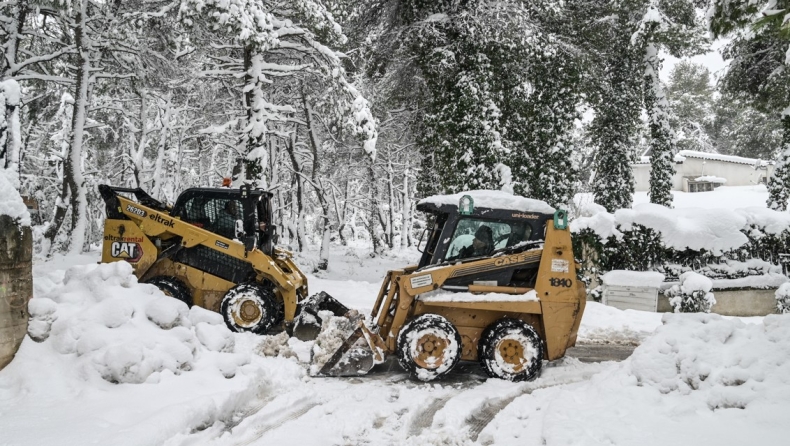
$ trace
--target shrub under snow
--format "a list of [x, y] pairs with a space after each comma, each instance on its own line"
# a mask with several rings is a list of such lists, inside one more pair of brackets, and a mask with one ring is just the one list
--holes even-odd
[[235, 337], [225, 326], [220, 316], [199, 308], [190, 309], [182, 302], [164, 295], [152, 285], [138, 284], [130, 265], [124, 261], [108, 264], [90, 265], [73, 267], [66, 271], [63, 281], [29, 302], [30, 318], [29, 333], [32, 339], [46, 344], [59, 354], [74, 355], [83, 371], [89, 374], [96, 373], [107, 381], [118, 383], [140, 383], [149, 379], [154, 373], [168, 370], [176, 374], [204, 366], [213, 367], [226, 377], [234, 376], [238, 365], [247, 363], [249, 356], [233, 354]]
[[775, 293], [777, 309], [777, 312], [781, 314], [790, 313], [790, 283], [784, 283], [779, 287]]
[[708, 278], [694, 272], [690, 271], [681, 275], [679, 279], [680, 283], [671, 287], [665, 294], [670, 297], [669, 302], [673, 308], [675, 313], [691, 313], [700, 312], [709, 313], [716, 301], [712, 292], [713, 282]]

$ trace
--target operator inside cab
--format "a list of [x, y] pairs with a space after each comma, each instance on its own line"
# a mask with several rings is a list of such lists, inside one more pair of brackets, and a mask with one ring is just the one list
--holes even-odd
[[482, 224], [477, 230], [471, 244], [461, 249], [457, 257], [460, 259], [476, 257], [487, 256], [494, 250], [493, 233], [492, 229], [488, 226]]

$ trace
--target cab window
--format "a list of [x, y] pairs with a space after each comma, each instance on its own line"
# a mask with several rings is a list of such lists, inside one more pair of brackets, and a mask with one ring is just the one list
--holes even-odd
[[183, 220], [189, 223], [230, 239], [236, 238], [236, 220], [243, 220], [243, 206], [242, 201], [234, 198], [227, 197], [212, 197], [196, 196], [187, 200], [179, 213], [179, 217]]
[[528, 222], [520, 221], [508, 222], [470, 218], [466, 218], [459, 221], [451, 238], [445, 260], [452, 260], [487, 256], [497, 250], [513, 246], [530, 239], [532, 232], [532, 228]]

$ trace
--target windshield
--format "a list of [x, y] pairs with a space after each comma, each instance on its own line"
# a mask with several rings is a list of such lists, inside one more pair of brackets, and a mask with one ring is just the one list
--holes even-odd
[[459, 221], [451, 239], [445, 260], [456, 260], [468, 258], [487, 256], [496, 250], [513, 246], [530, 239], [532, 228], [526, 221], [500, 221], [470, 218], [466, 218]]

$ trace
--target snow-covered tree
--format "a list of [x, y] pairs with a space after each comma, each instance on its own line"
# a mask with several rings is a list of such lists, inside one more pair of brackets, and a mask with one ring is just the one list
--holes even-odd
[[790, 192], [790, 120], [790, 72], [787, 68], [790, 62], [790, 27], [786, 19], [790, 6], [790, 0], [776, 0], [751, 1], [743, 0], [715, 0], [712, 6], [710, 27], [715, 35], [732, 35], [733, 39], [723, 54], [732, 61], [722, 81], [722, 90], [726, 93], [747, 101], [762, 111], [774, 116], [781, 122], [783, 134], [775, 169], [768, 183], [769, 195], [767, 203], [771, 209], [785, 210]]
[[679, 150], [691, 150], [716, 153], [720, 150], [713, 134], [715, 116], [713, 88], [710, 83], [710, 72], [704, 65], [686, 61], [680, 61], [671, 71], [667, 91], [667, 97], [671, 111], [670, 118], [671, 126], [677, 137], [677, 146]]

